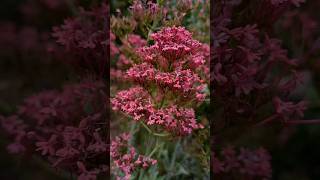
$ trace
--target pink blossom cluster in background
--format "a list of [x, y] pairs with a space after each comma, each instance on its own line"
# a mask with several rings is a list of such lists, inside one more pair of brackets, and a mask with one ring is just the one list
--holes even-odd
[[65, 53], [68, 58], [62, 60], [66, 63], [70, 64], [77, 69], [80, 74], [94, 73], [102, 77], [105, 77], [107, 72], [106, 68], [107, 64], [107, 46], [108, 42], [107, 35], [107, 22], [108, 8], [106, 4], [102, 2], [102, 5], [91, 9], [90, 11], [88, 10], [80, 9], [76, 17], [69, 18], [65, 20], [63, 25], [54, 27], [52, 36], [56, 38], [58, 43], [64, 46], [66, 51]]
[[[216, 116], [211, 125], [214, 129], [213, 136], [213, 171], [217, 178], [228, 179], [234, 174], [239, 174], [244, 177], [257, 177], [272, 179], [271, 158], [268, 152], [269, 148], [262, 148], [255, 150], [247, 150], [240, 146], [245, 146], [251, 142], [243, 140], [258, 134], [262, 137], [263, 131], [267, 131], [269, 127], [276, 127], [280, 125], [307, 124], [319, 123], [319, 120], [303, 120], [308, 103], [301, 98], [293, 98], [293, 95], [302, 84], [305, 79], [302, 69], [306, 59], [300, 57], [294, 58], [296, 54], [285, 49], [281, 40], [276, 37], [274, 24], [285, 12], [300, 6], [305, 1], [275, 1], [263, 0], [258, 2], [232, 1], [226, 2], [218, 1], [214, 9], [214, 16], [212, 22], [213, 27], [212, 34], [213, 41], [212, 46], [211, 77], [213, 104], [216, 113], [220, 112], [224, 115]], [[244, 132], [242, 136], [233, 136], [235, 131]], [[265, 128], [259, 133], [254, 129]], [[239, 144], [230, 148], [227, 144]], [[236, 148], [240, 149], [238, 154]], [[239, 12], [242, 16], [238, 17]]]
[[[258, 108], [265, 106], [274, 99], [275, 113], [279, 113], [283, 109], [291, 109], [290, 111], [297, 111], [300, 113], [282, 113], [282, 116], [288, 116], [287, 118], [283, 117], [282, 119], [293, 120], [301, 118], [303, 114], [302, 109], [305, 109], [305, 103], [299, 103], [299, 106], [292, 106], [293, 102], [289, 102], [289, 95], [301, 82], [301, 75], [298, 70], [299, 61], [288, 57], [286, 50], [282, 48], [279, 40], [274, 38], [270, 38], [268, 34], [258, 30], [258, 25], [247, 25], [243, 27], [227, 28], [230, 24], [228, 20], [229, 16], [232, 12], [232, 5], [225, 5], [224, 13], [215, 19], [216, 27], [214, 32], [214, 37], [216, 37], [213, 58], [213, 62], [212, 81], [215, 86], [213, 94], [217, 99], [218, 103], [227, 109], [230, 116], [233, 117], [232, 121], [236, 123], [247, 121], [252, 123], [261, 121]], [[234, 47], [229, 47], [228, 43], [235, 42]], [[280, 73], [274, 73], [273, 69], [280, 69]], [[247, 99], [255, 97], [253, 101]], [[281, 120], [276, 118], [271, 121]], [[284, 101], [289, 103], [279, 103]], [[295, 114], [299, 116], [290, 116]], [[286, 123], [286, 121], [281, 122]]]
[[70, 85], [63, 88], [62, 92], [56, 91], [46, 91], [30, 97], [25, 100], [24, 104], [19, 107], [18, 113], [6, 118], [2, 116], [1, 121], [2, 126], [14, 141], [14, 142], [8, 145], [9, 152], [18, 154], [29, 153], [40, 155], [55, 167], [67, 169], [73, 173], [78, 174], [80, 180], [89, 174], [95, 177], [108, 171], [108, 165], [106, 157], [108, 147], [106, 143], [107, 130], [103, 128], [106, 124], [106, 100], [107, 96], [104, 92], [106, 88], [102, 82], [84, 82], [80, 84]]
[[252, 177], [262, 179], [271, 177], [272, 171], [270, 162], [271, 158], [269, 153], [263, 148], [255, 149], [257, 150], [250, 150], [242, 147], [238, 153], [232, 146], [228, 146], [221, 151], [220, 155], [216, 156], [214, 153], [212, 161], [213, 173], [216, 174], [218, 179], [219, 174], [235, 174], [241, 177]]
[[162, 9], [158, 6], [159, 5], [150, 1], [147, 3], [147, 7], [143, 7], [146, 6], [140, 1], [134, 1], [132, 5], [131, 7], [130, 5], [131, 12], [133, 16], [133, 18], [137, 20], [138, 21], [151, 21], [157, 17], [154, 16], [158, 16], [162, 13], [163, 9]]
[[[108, 88], [105, 82], [101, 77], [106, 74], [107, 33], [108, 6], [103, 2], [100, 7], [96, 5], [87, 10], [75, 8], [78, 13], [74, 17], [66, 19], [64, 24], [53, 28], [52, 36], [48, 33], [37, 30], [32, 26], [21, 30], [12, 25], [2, 29], [7, 35], [12, 28], [11, 35], [6, 37], [6, 41], [1, 41], [1, 47], [3, 42], [16, 43], [12, 45], [21, 55], [30, 54], [28, 63], [34, 63], [32, 57], [43, 57], [41, 64], [55, 64], [63, 63], [71, 65], [80, 75], [80, 79], [69, 80], [73, 83], [64, 82], [60, 90], [44, 90], [26, 98], [18, 108], [17, 112], [7, 117], [1, 116], [1, 125], [12, 142], [7, 146], [7, 150], [11, 153], [19, 155], [33, 155], [40, 158], [56, 169], [57, 174], [69, 173], [76, 176], [79, 180], [89, 180], [105, 177], [109, 171], [108, 152], [107, 108]], [[58, 11], [67, 5], [61, 1], [49, 3], [45, 1], [39, 3], [34, 1], [22, 5], [26, 20], [32, 22], [29, 18], [34, 16], [28, 7], [37, 7], [43, 3]], [[64, 74], [64, 78], [68, 79], [70, 74]], [[44, 23], [39, 21], [35, 23]]]
[[116, 62], [116, 67], [110, 67], [110, 79], [116, 81], [120, 81], [120, 82], [129, 80], [126, 77], [126, 70], [131, 67], [134, 63], [132, 59], [131, 58], [127, 58], [127, 56], [135, 56], [137, 59], [137, 49], [146, 45], [146, 40], [145, 40], [138, 35], [133, 34], [129, 34], [126, 38], [122, 39], [122, 45], [118, 48], [115, 44], [116, 37], [111, 31], [110, 33], [110, 50], [111, 58], [115, 58], [118, 57], [117, 64]]

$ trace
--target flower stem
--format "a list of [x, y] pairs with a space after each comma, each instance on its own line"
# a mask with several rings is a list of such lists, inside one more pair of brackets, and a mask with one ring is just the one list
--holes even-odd
[[152, 157], [152, 156], [159, 148], [160, 147], [158, 138], [156, 138], [156, 145], [154, 149], [152, 151], [148, 156], [151, 157]]
[[179, 147], [180, 145], [181, 140], [179, 137], [179, 139], [175, 146], [174, 153], [173, 153], [170, 165], [170, 171], [174, 171], [174, 167], [176, 159], [176, 155]]
[[140, 121], [143, 126], [149, 133], [155, 135], [153, 136], [166, 137], [171, 135], [168, 133], [156, 133], [151, 130], [144, 122]]
[[153, 134], [152, 130], [147, 126], [144, 122], [140, 121], [143, 126], [149, 133]]
[[166, 137], [171, 135], [168, 133], [152, 133], [153, 135], [161, 137]]

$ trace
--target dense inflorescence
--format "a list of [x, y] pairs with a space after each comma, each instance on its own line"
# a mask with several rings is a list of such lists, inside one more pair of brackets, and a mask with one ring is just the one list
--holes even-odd
[[[204, 158], [209, 156], [203, 146], [199, 148], [203, 153], [200, 158], [190, 152], [177, 151], [177, 148], [189, 141], [191, 137], [202, 139], [197, 133], [207, 128], [202, 112], [197, 112], [200, 106], [208, 102], [209, 64], [210, 49], [208, 45], [195, 39], [205, 39], [202, 31], [190, 31], [182, 22], [185, 15], [188, 20], [194, 19], [193, 15], [187, 17], [187, 13], [193, 11], [204, 17], [204, 13], [201, 9], [205, 3], [180, 0], [176, 2], [159, 2], [134, 0], [128, 11], [117, 9], [111, 19], [111, 71], [111, 103], [116, 121], [110, 122], [118, 128], [113, 130], [114, 136], [125, 131], [135, 140], [130, 144], [141, 152], [148, 154], [152, 151], [153, 157], [159, 162], [147, 170], [137, 167], [130, 173], [132, 178], [154, 178], [158, 177], [169, 178], [181, 178], [198, 177], [208, 176], [208, 169], [202, 169], [189, 175], [183, 171], [183, 167], [177, 162], [170, 162], [168, 158], [179, 156], [179, 161], [197, 164], [203, 161], [203, 167], [208, 167], [210, 161]], [[118, 178], [125, 178], [125, 174], [113, 173]], [[176, 174], [169, 173], [174, 168], [179, 168]], [[116, 167], [120, 168], [118, 163], [111, 163]], [[194, 5], [198, 10], [189, 7]], [[199, 25], [204, 21], [199, 21]], [[185, 153], [191, 155], [181, 155]], [[112, 162], [116, 161], [112, 157]]]
[[128, 34], [126, 38], [121, 39], [122, 44], [119, 48], [115, 43], [116, 39], [115, 35], [111, 32], [110, 35], [110, 48], [111, 58], [113, 58], [117, 59], [117, 61], [115, 67], [111, 67], [110, 70], [110, 76], [111, 80], [120, 82], [127, 81], [126, 74], [126, 70], [131, 67], [134, 63], [134, 59], [138, 58], [137, 51], [140, 48], [146, 45], [147, 44], [146, 40], [141, 37], [141, 36], [134, 34]]
[[271, 158], [268, 152], [264, 148], [260, 148], [255, 150], [250, 150], [242, 147], [238, 153], [232, 146], [229, 146], [224, 148], [221, 152], [220, 159], [213, 153], [212, 165], [213, 169], [213, 173], [217, 175], [218, 178], [220, 174], [226, 174], [228, 175], [233, 174], [240, 177], [250, 177], [262, 179], [266, 178], [270, 178], [272, 173], [271, 166], [270, 162]]
[[[213, 43], [212, 41], [211, 80], [212, 87], [211, 93], [214, 103], [215, 111], [217, 115], [212, 122], [214, 129], [213, 136], [214, 142], [212, 146], [214, 150], [213, 155], [214, 173], [217, 177], [226, 178], [230, 177], [232, 173], [245, 175], [248, 177], [258, 177], [270, 179], [271, 175], [270, 155], [264, 149], [249, 151], [243, 149], [239, 151], [241, 155], [237, 155], [236, 147], [229, 148], [225, 146], [235, 141], [241, 137], [226, 137], [231, 132], [237, 130], [242, 131], [267, 125], [279, 123], [285, 125], [304, 123], [312, 123], [317, 121], [301, 120], [304, 116], [304, 112], [307, 108], [307, 103], [302, 100], [292, 100], [292, 94], [302, 83], [304, 77], [302, 76], [301, 69], [304, 59], [300, 59], [290, 58], [286, 49], [283, 48], [282, 42], [278, 39], [273, 37], [273, 22], [279, 19], [284, 12], [292, 6], [298, 7], [303, 1], [263, 1], [246, 3], [246, 1], [218, 2], [214, 9], [215, 13], [212, 22], [213, 28], [212, 32]], [[260, 163], [261, 167], [257, 167], [254, 163], [248, 163], [255, 158], [256, 163]], [[240, 10], [244, 18], [235, 17]], [[310, 23], [310, 29], [315, 26]]]
[[65, 54], [69, 57], [63, 61], [70, 63], [74, 67], [80, 70], [81, 73], [85, 72], [86, 73], [90, 72], [101, 76], [105, 76], [107, 63], [107, 46], [108, 42], [107, 35], [107, 25], [108, 7], [104, 2], [102, 5], [95, 8], [89, 11], [81, 9], [76, 17], [70, 18], [65, 20], [63, 25], [54, 27], [52, 36], [56, 38], [58, 43], [62, 45], [67, 49]]
[[56, 91], [52, 91], [42, 92], [26, 99], [24, 104], [19, 107], [18, 113], [6, 118], [2, 117], [1, 122], [2, 126], [6, 131], [15, 141], [7, 146], [10, 153], [22, 154], [29, 152], [40, 155], [51, 163], [55, 167], [69, 170], [74, 173], [79, 175], [79, 178], [90, 174], [90, 176], [106, 173], [108, 169], [108, 165], [106, 161], [107, 148], [107, 132], [104, 128], [106, 116], [106, 104], [104, 99], [108, 97], [104, 94], [106, 88], [102, 82], [85, 82], [80, 84], [66, 86], [62, 92]]
[[[215, 52], [213, 56], [214, 60], [212, 79], [215, 86], [215, 90], [214, 94], [219, 102], [220, 98], [223, 105], [235, 122], [241, 122], [242, 117], [250, 121], [256, 121], [258, 112], [254, 110], [259, 108], [265, 105], [278, 95], [285, 99], [288, 97], [289, 93], [295, 89], [299, 83], [301, 76], [297, 71], [296, 68], [298, 62], [287, 57], [286, 51], [282, 49], [278, 40], [270, 38], [266, 35], [260, 41], [259, 32], [256, 26], [248, 26], [236, 28], [220, 32], [227, 36], [224, 43], [215, 48]], [[233, 42], [237, 45], [228, 48], [227, 44]], [[281, 73], [274, 75], [273, 69], [278, 69]], [[254, 98], [254, 101], [249, 101], [248, 98]], [[294, 118], [302, 118], [300, 117], [291, 117]], [[282, 104], [278, 103], [278, 106]]]
[[117, 171], [117, 168], [121, 170], [124, 175], [122, 178], [120, 175], [116, 178], [119, 179], [126, 180], [130, 180], [132, 174], [136, 169], [143, 168], [145, 169], [157, 163], [157, 160], [155, 160], [147, 156], [145, 156], [137, 154], [136, 149], [132, 146], [129, 145], [130, 138], [131, 138], [129, 134], [125, 133], [124, 133], [114, 138], [116, 139], [114, 139], [111, 143], [110, 150], [110, 154], [111, 158], [113, 158], [115, 164], [114, 171]]
[[[288, 95], [298, 86], [301, 81], [301, 76], [297, 69], [299, 62], [298, 60], [289, 58], [286, 50], [281, 47], [281, 42], [277, 39], [268, 37], [269, 35], [259, 30], [256, 24], [230, 28], [231, 25], [229, 17], [232, 12], [232, 6], [227, 6], [221, 16], [216, 18], [215, 23], [216, 27], [214, 32], [214, 49], [213, 60], [212, 82], [215, 88], [213, 94], [230, 115], [235, 123], [243, 121], [243, 117], [248, 121], [257, 121], [258, 112], [257, 109], [262, 107], [274, 99], [288, 101]], [[305, 103], [300, 103], [301, 106], [295, 106], [296, 108], [305, 109]], [[276, 109], [280, 109], [278, 107], [287, 103], [277, 103]], [[299, 116], [290, 118], [301, 118], [302, 113], [299, 113]], [[251, 102], [249, 98], [255, 99]], [[291, 114], [287, 114], [289, 117]]]
[[[63, 68], [62, 74], [64, 81], [60, 82], [61, 90], [44, 90], [24, 99], [23, 104], [17, 107], [17, 112], [6, 117], [0, 116], [1, 127], [12, 141], [7, 147], [8, 152], [17, 155], [40, 158], [56, 169], [57, 174], [64, 176], [65, 173], [77, 176], [79, 180], [92, 180], [100, 177], [104, 179], [109, 171], [108, 154], [109, 141], [108, 136], [107, 122], [108, 118], [107, 111], [108, 88], [103, 78], [107, 76], [106, 72], [107, 65], [108, 29], [107, 25], [109, 8], [105, 2], [100, 4], [90, 3], [84, 8], [78, 8], [74, 3], [67, 3], [61, 0], [49, 1], [38, 0], [40, 1], [28, 1], [21, 3], [20, 10], [25, 24], [33, 24], [19, 27], [17, 24], [1, 22], [1, 41], [0, 46], [8, 49], [7, 53], [0, 54], [11, 61], [17, 59], [23, 65], [26, 58], [29, 67], [20, 68], [22, 74], [26, 75], [26, 69], [40, 69], [33, 72], [39, 77], [43, 75], [36, 72], [48, 71], [46, 66], [50, 66], [50, 71], [44, 76], [45, 82], [41, 84], [41, 89], [48, 89], [52, 87], [45, 84], [55, 75], [55, 69]], [[74, 13], [74, 17], [66, 19], [64, 25], [58, 26], [52, 24], [62, 21], [69, 13]], [[71, 64], [76, 69], [82, 71], [72, 71], [64, 64]], [[37, 16], [43, 11], [50, 10], [41, 17]], [[54, 25], [53, 32], [45, 28], [50, 29]], [[34, 25], [42, 26], [36, 29]], [[73, 79], [72, 74], [78, 78]], [[39, 67], [33, 65], [38, 63]], [[41, 62], [36, 62], [39, 58]]]
[[[204, 90], [206, 86], [203, 80], [201, 80], [194, 70], [205, 63], [205, 57], [197, 51], [203, 46], [200, 42], [192, 39], [191, 33], [181, 27], [173, 27], [171, 28], [165, 28], [158, 32], [151, 35], [152, 39], [156, 42], [154, 45], [143, 47], [137, 50], [141, 58], [140, 64], [135, 64], [130, 68], [126, 72], [128, 79], [140, 85], [141, 86], [127, 90], [120, 91], [111, 102], [114, 110], [119, 110], [133, 117], [134, 120], [143, 120], [148, 125], [159, 125], [164, 126], [164, 129], [178, 135], [189, 134], [195, 129], [203, 127], [196, 122], [193, 108], [187, 108], [179, 107], [181, 104], [170, 104], [168, 101], [166, 107], [164, 103], [169, 98], [167, 94], [172, 93], [171, 98], [177, 99], [183, 104], [188, 98], [188, 102], [202, 102], [205, 98], [205, 94]], [[162, 100], [159, 102], [153, 100], [155, 95], [147, 91], [152, 87], [157, 88], [157, 96]]]

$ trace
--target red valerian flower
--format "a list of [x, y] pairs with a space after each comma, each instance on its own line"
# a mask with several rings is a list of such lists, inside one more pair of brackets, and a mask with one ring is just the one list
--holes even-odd
[[120, 169], [124, 174], [124, 176], [117, 175], [117, 179], [122, 180], [130, 180], [133, 172], [138, 170], [139, 168], [143, 168], [145, 169], [156, 164], [158, 160], [155, 160], [149, 157], [141, 155], [138, 154], [133, 146], [129, 145], [128, 143], [131, 138], [129, 134], [128, 133], [124, 133], [120, 135], [115, 137], [115, 139], [111, 142], [110, 151], [110, 155], [113, 160], [114, 164], [114, 170], [116, 170], [116, 168]]
[[141, 63], [143, 64], [135, 65], [127, 71], [127, 78], [141, 84], [139, 85], [157, 84], [160, 88], [165, 89], [169, 88], [171, 91], [175, 92], [182, 93], [183, 97], [187, 98], [188, 97], [194, 98], [200, 102], [205, 99], [205, 95], [203, 91], [205, 89], [205, 85], [198, 75], [189, 69], [183, 70], [178, 69], [172, 72], [163, 72], [159, 71], [149, 64], [145, 63]]
[[[26, 151], [41, 155], [45, 159], [46, 159], [55, 167], [67, 170], [78, 175], [79, 180], [85, 177], [91, 179], [95, 179], [96, 175], [105, 174], [107, 170], [108, 165], [105, 157], [108, 149], [107, 138], [107, 130], [105, 126], [106, 115], [105, 111], [106, 107], [106, 102], [105, 85], [101, 82], [85, 82], [78, 84], [65, 86], [62, 92], [56, 91], [52, 91], [42, 92], [26, 99], [23, 105], [21, 105], [17, 114], [7, 118], [1, 117], [1, 125], [8, 135], [14, 139], [14, 143], [8, 145], [9, 152], [22, 154]], [[93, 160], [96, 163], [92, 164]]]
[[133, 18], [139, 22], [146, 22], [146, 24], [152, 22], [150, 21], [155, 20], [160, 17], [164, 14], [163, 9], [164, 8], [160, 8], [158, 4], [154, 3], [151, 1], [147, 1], [147, 3], [143, 3], [139, 0], [134, 0], [132, 6], [130, 6], [130, 10], [133, 17]]
[[137, 121], [142, 121], [150, 126], [158, 126], [174, 135], [189, 135], [193, 130], [202, 128], [203, 126], [196, 122], [194, 109], [195, 105], [187, 107], [184, 104], [195, 104], [203, 102], [206, 97], [206, 91], [207, 86], [205, 82], [198, 73], [201, 69], [205, 69], [204, 67], [209, 57], [208, 47], [193, 39], [191, 33], [182, 27], [166, 27], [158, 32], [151, 34], [151, 38], [155, 41], [154, 45], [142, 47], [137, 50], [139, 58], [126, 72], [126, 79], [139, 85], [126, 90], [119, 91], [111, 101], [114, 110], [123, 112]]
[[[52, 35], [56, 38], [58, 43], [62, 45], [66, 48], [66, 62], [81, 70], [86, 70], [83, 72], [88, 72], [94, 73], [101, 76], [104, 76], [106, 71], [107, 51], [107, 31], [107, 17], [109, 9], [104, 2], [100, 7], [95, 8], [90, 11], [86, 11], [83, 9], [81, 9], [77, 16], [72, 18], [66, 19], [63, 25], [53, 28], [54, 33]], [[117, 53], [117, 49], [111, 42], [111, 55], [115, 55]], [[111, 40], [115, 37], [111, 34]]]
[[111, 100], [113, 110], [118, 110], [123, 112], [128, 115], [133, 117], [134, 120], [139, 121], [143, 121], [149, 125], [155, 125], [165, 128], [163, 129], [177, 135], [186, 135], [191, 133], [193, 129], [198, 129], [203, 127], [201, 124], [197, 123], [195, 117], [194, 110], [189, 108], [179, 108], [176, 106], [170, 106], [158, 109], [157, 107], [152, 104], [152, 100], [150, 95], [143, 88], [139, 87], [135, 87], [125, 90], [118, 92], [117, 96]]
[[214, 175], [218, 177], [222, 177], [227, 176], [233, 174], [237, 174], [244, 175], [244, 177], [259, 178], [266, 179], [270, 179], [272, 173], [270, 161], [271, 157], [267, 151], [263, 148], [259, 148], [255, 150], [250, 150], [245, 148], [241, 148], [240, 151], [236, 151], [234, 147], [229, 146], [222, 149], [220, 155], [214, 154], [213, 159], [213, 171]]
[[[290, 95], [297, 87], [301, 82], [302, 77], [298, 66], [303, 62], [289, 57], [287, 50], [283, 48], [280, 40], [275, 38], [270, 37], [274, 22], [290, 5], [294, 5], [298, 6], [302, 1], [279, 0], [263, 0], [261, 1], [252, 1], [249, 6], [247, 1], [235, 1], [221, 2], [220, 6], [216, 6], [216, 16], [213, 20], [213, 45], [211, 67], [211, 83], [212, 87], [210, 96], [213, 97], [214, 107], [217, 107], [217, 112], [223, 114], [223, 116], [217, 116], [217, 121], [213, 120], [213, 127], [217, 133], [213, 137], [215, 141], [224, 142], [224, 133], [221, 131], [229, 132], [228, 129], [234, 130], [251, 127], [256, 127], [255, 125], [264, 125], [270, 122], [276, 122], [286, 124], [297, 124], [301, 123], [310, 124], [320, 122], [316, 120], [300, 120], [303, 116], [306, 109], [306, 102], [300, 101], [295, 103], [290, 100]], [[270, 179], [272, 172], [270, 162], [271, 156], [262, 148], [253, 151], [248, 149], [242, 148], [238, 151], [233, 147], [221, 147], [217, 144], [216, 149], [213, 155], [213, 165], [214, 174], [218, 177], [226, 177], [226, 179], [234, 174], [241, 175], [247, 179], [253, 178], [266, 179]], [[237, 19], [234, 18], [237, 12], [242, 5], [246, 5], [240, 12], [249, 16]]]

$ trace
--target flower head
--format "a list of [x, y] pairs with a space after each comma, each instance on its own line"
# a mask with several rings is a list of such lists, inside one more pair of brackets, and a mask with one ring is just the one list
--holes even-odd
[[116, 139], [114, 139], [111, 143], [110, 150], [110, 155], [114, 162], [115, 167], [113, 168], [117, 168], [121, 170], [124, 174], [124, 176], [122, 176], [118, 175], [118, 179], [130, 180], [128, 179], [130, 179], [133, 172], [138, 170], [139, 168], [143, 168], [145, 169], [156, 164], [158, 160], [155, 160], [149, 157], [141, 155], [138, 154], [133, 146], [129, 145], [129, 141], [131, 138], [129, 134], [128, 133], [124, 133], [114, 138]]

